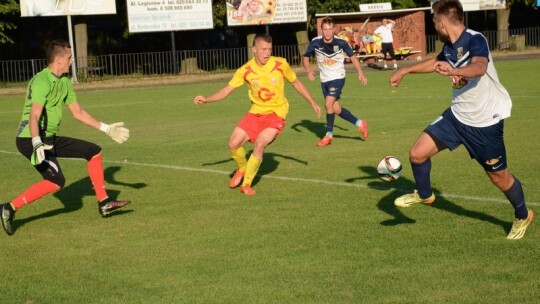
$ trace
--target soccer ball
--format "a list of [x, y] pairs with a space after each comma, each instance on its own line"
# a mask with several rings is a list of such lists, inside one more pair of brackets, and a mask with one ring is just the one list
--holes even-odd
[[388, 182], [396, 180], [401, 176], [402, 172], [402, 165], [400, 161], [396, 158], [392, 156], [385, 156], [379, 163], [377, 167], [377, 171], [381, 179]]

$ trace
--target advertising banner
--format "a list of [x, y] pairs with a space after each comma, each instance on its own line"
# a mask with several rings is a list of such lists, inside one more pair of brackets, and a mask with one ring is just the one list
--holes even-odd
[[306, 0], [226, 0], [227, 20], [229, 26], [255, 25], [284, 23], [307, 22], [307, 11]]
[[133, 33], [140, 32], [173, 31], [182, 30], [209, 29], [213, 29], [212, 0], [127, 0], [129, 32]]
[[109, 0], [20, 0], [21, 13], [21, 17], [48, 16], [61, 16], [84, 15], [116, 14], [116, 8], [115, 1]]

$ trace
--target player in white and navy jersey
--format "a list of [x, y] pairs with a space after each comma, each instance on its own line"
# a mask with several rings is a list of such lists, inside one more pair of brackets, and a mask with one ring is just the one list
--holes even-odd
[[391, 86], [398, 86], [404, 76], [410, 73], [421, 73], [436, 72], [450, 78], [452, 90], [452, 104], [446, 111], [425, 129], [413, 145], [409, 153], [410, 161], [418, 190], [411, 194], [404, 195], [394, 200], [397, 207], [408, 207], [417, 203], [432, 203], [436, 200], [430, 184], [431, 157], [445, 149], [453, 150], [463, 144], [469, 153], [484, 169], [493, 184], [503, 192], [514, 208], [515, 219], [507, 239], [519, 239], [523, 237], [527, 227], [533, 219], [533, 212], [526, 207], [523, 189], [519, 180], [510, 173], [507, 167], [506, 151], [503, 137], [504, 131], [504, 119], [510, 117], [512, 104], [509, 94], [499, 81], [485, 37], [479, 33], [466, 28], [463, 23], [463, 9], [459, 0], [439, 0], [432, 5], [434, 15], [433, 20], [440, 39], [444, 44], [442, 51], [437, 57], [398, 70], [391, 75], [389, 81]]
[[348, 109], [341, 107], [339, 102], [342, 89], [345, 83], [346, 72], [344, 63], [346, 58], [349, 58], [357, 71], [359, 80], [363, 85], [367, 85], [367, 79], [364, 75], [360, 64], [348, 42], [336, 36], [335, 37], [334, 20], [330, 17], [325, 17], [322, 22], [322, 29], [323, 35], [314, 38], [310, 43], [304, 55], [303, 63], [309, 79], [312, 81], [315, 79], [315, 72], [311, 69], [310, 58], [315, 55], [319, 68], [322, 91], [325, 98], [326, 118], [327, 126], [325, 136], [316, 145], [320, 147], [326, 146], [332, 143], [335, 114], [357, 126], [365, 140], [368, 135], [367, 121], [359, 119], [351, 113]]

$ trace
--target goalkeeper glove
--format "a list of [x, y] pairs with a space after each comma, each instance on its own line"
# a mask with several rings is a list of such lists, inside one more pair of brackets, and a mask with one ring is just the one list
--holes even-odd
[[123, 122], [114, 123], [110, 125], [101, 122], [100, 126], [100, 130], [107, 134], [108, 135], [115, 141], [120, 144], [126, 141], [129, 137], [129, 129], [125, 128]]
[[45, 159], [45, 151], [53, 149], [53, 147], [54, 146], [45, 144], [42, 142], [40, 137], [36, 136], [37, 137], [32, 138], [33, 152], [30, 160], [32, 165], [38, 165], [42, 163]]

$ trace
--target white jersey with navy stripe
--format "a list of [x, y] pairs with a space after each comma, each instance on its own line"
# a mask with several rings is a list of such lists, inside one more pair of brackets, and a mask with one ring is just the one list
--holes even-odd
[[311, 57], [315, 55], [320, 72], [320, 78], [322, 83], [337, 79], [342, 79], [346, 76], [344, 64], [345, 58], [353, 56], [354, 52], [348, 42], [334, 35], [332, 42], [328, 43], [324, 43], [322, 35], [312, 39], [304, 55], [306, 57]]
[[507, 91], [500, 83], [486, 39], [481, 33], [474, 31], [470, 29], [466, 29], [454, 44], [449, 43], [445, 43], [441, 52], [438, 56], [437, 60], [449, 62], [454, 68], [464, 67], [471, 63], [472, 58], [477, 56], [486, 57], [489, 61], [486, 73], [483, 76], [474, 78], [467, 78], [459, 76], [451, 76], [453, 97], [452, 100], [451, 110], [458, 120], [464, 124], [475, 127], [487, 127], [495, 124], [511, 115], [512, 101]]

